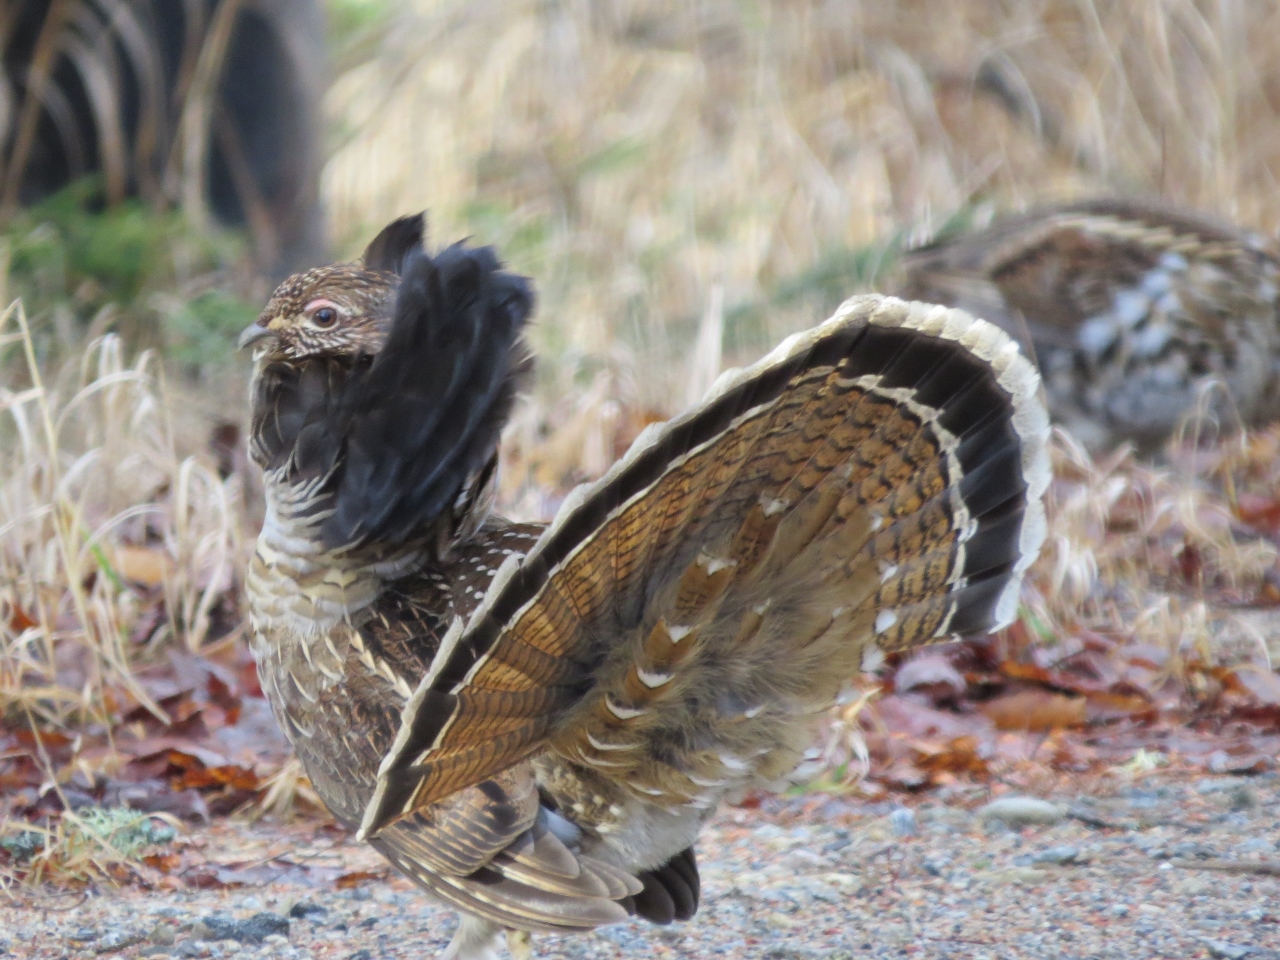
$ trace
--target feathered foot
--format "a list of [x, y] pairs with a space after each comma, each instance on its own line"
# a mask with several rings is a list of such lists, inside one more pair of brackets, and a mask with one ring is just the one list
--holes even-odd
[[[439, 960], [504, 960], [500, 942], [502, 928], [487, 920], [460, 912], [458, 926], [453, 938], [440, 956]], [[513, 950], [511, 956], [516, 956]]]

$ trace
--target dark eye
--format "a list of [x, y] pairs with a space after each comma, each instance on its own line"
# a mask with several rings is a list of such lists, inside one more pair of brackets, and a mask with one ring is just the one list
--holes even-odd
[[330, 327], [337, 321], [337, 313], [335, 309], [331, 307], [321, 307], [312, 314], [312, 322], [319, 327]]

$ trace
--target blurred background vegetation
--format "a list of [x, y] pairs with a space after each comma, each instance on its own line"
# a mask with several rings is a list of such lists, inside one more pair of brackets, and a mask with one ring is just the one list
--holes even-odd
[[[128, 173], [143, 163], [126, 148], [123, 174], [100, 171], [5, 217], [9, 296], [22, 295], [34, 327], [58, 343], [117, 330], [138, 346], [158, 346], [189, 374], [228, 361], [230, 339], [284, 269], [330, 256], [351, 257], [382, 223], [409, 210], [430, 209], [436, 243], [467, 236], [498, 245], [512, 265], [538, 281], [544, 392], [554, 400], [608, 376], [610, 394], [667, 412], [705, 380], [708, 358], [696, 350], [700, 326], [719, 322], [725, 363], [748, 358], [853, 292], [883, 283], [901, 246], [988, 218], [993, 210], [1094, 193], [1161, 194], [1271, 232], [1279, 215], [1273, 172], [1279, 147], [1280, 71], [1267, 46], [1280, 24], [1275, 5], [1219, 0], [1137, 0], [1125, 3], [985, 0], [788, 0], [784, 2], [627, 0], [327, 1], [285, 0], [183, 0], [211, 34], [231, 8], [229, 52], [205, 118], [228, 116], [258, 189], [236, 191], [225, 138], [211, 119], [204, 162], [189, 160], [183, 109], [159, 110], [172, 143], [150, 179]], [[30, 0], [13, 8], [70, 8], [68, 23], [92, 7], [101, 33], [125, 36], [127, 19], [155, 30], [152, 0]], [[91, 143], [113, 115], [133, 140], [123, 105], [94, 118], [81, 139]], [[140, 104], [142, 70], [126, 59], [119, 81]], [[290, 29], [307, 38], [323, 12], [328, 36], [289, 46]], [[281, 123], [276, 115], [314, 105], [321, 119]], [[159, 74], [197, 74], [196, 65], [167, 65], [158, 50]], [[306, 154], [288, 169], [263, 157]], [[278, 185], [283, 170], [317, 182]], [[200, 98], [198, 76], [184, 93]]]
[[[232, 345], [284, 272], [330, 258], [350, 258], [390, 218], [428, 208], [432, 243], [488, 242], [538, 286], [539, 386], [507, 434], [503, 500], [516, 515], [546, 517], [571, 483], [600, 474], [644, 426], [698, 398], [721, 368], [749, 360], [851, 294], [889, 283], [902, 247], [986, 221], [997, 211], [1098, 193], [1161, 195], [1272, 234], [1280, 222], [1280, 4], [1239, 0], [101, 0], [0, 1], [0, 35], [7, 76], [0, 88], [0, 306], [21, 297], [0, 324], [0, 715], [101, 730], [127, 715], [167, 716], [133, 674], [160, 649], [225, 650], [242, 634], [239, 589], [257, 502], [240, 435], [246, 369]], [[1212, 577], [1247, 595], [1275, 564], [1274, 548], [1236, 538], [1227, 507], [1205, 503], [1205, 484], [1066, 452], [1067, 479], [1026, 631], [1049, 643], [1075, 618], [1115, 614], [1106, 571], [1137, 584], [1177, 544], [1190, 544]], [[1231, 645], [1270, 656], [1256, 629], [1225, 629], [1219, 606], [1159, 592], [1125, 608], [1130, 634], [1173, 651], [1174, 673]], [[1110, 511], [1133, 508], [1135, 517], [1116, 540]]]

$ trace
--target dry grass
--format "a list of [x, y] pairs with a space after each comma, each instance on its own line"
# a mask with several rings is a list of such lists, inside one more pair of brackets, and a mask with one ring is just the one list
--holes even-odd
[[207, 643], [219, 604], [232, 603], [246, 553], [238, 478], [226, 482], [199, 457], [183, 455], [170, 418], [171, 401], [148, 353], [127, 365], [119, 338], [105, 337], [50, 382], [37, 363], [22, 304], [16, 302], [0, 318], [0, 348], [16, 346], [25, 354], [28, 382], [0, 385], [0, 663], [0, 717], [68, 728], [111, 727], [138, 704], [160, 718], [164, 713], [134, 677], [134, 665], [173, 641], [194, 652]]
[[1043, 554], [1033, 572], [1026, 602], [1043, 640], [1050, 642], [1085, 627], [1167, 650], [1171, 672], [1182, 678], [1191, 662], [1205, 667], [1258, 659], [1270, 669], [1273, 653], [1248, 612], [1238, 609], [1256, 599], [1277, 559], [1276, 545], [1244, 528], [1235, 517], [1230, 497], [1250, 466], [1250, 450], [1243, 438], [1228, 439], [1209, 449], [1172, 451], [1184, 461], [1177, 467], [1156, 467], [1136, 460], [1126, 448], [1096, 462], [1066, 434], [1059, 432], [1053, 448], [1056, 478], [1049, 495], [1050, 531]]
[[9, 864], [0, 865], [0, 892], [17, 899], [19, 885], [34, 886], [48, 883], [68, 886], [81, 886], [87, 883], [115, 883], [127, 878], [148, 849], [172, 841], [181, 825], [169, 815], [137, 813], [124, 808], [92, 808], [81, 812], [70, 811], [48, 826], [34, 826], [14, 821], [0, 822], [0, 846], [8, 855]]
[[922, 237], [986, 200], [1001, 208], [1096, 191], [1159, 192], [1269, 230], [1280, 222], [1280, 196], [1273, 173], [1280, 158], [1280, 58], [1275, 57], [1280, 11], [1274, 4], [1156, 0], [1101, 4], [1087, 0], [894, 0], [774, 0], [770, 2], [649, 0], [454, 2], [422, 0], [397, 8], [375, 57], [338, 77], [327, 100], [339, 141], [324, 173], [323, 187], [338, 248], [348, 253], [390, 216], [430, 207], [439, 242], [470, 234], [499, 244], [512, 263], [536, 277], [542, 299], [538, 337], [548, 398], [581, 392], [604, 367], [635, 383], [641, 404], [671, 411], [684, 403], [690, 347], [718, 289], [724, 299], [724, 356], [735, 364], [819, 317], [823, 309], [883, 274], [896, 239]]

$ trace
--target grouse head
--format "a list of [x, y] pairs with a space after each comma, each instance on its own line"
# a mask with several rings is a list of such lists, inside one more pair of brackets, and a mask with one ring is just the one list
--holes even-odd
[[360, 262], [325, 266], [291, 276], [278, 287], [254, 324], [245, 330], [238, 341], [241, 349], [253, 345], [256, 359], [266, 362], [299, 362], [315, 358], [338, 359], [368, 356], [378, 353], [386, 341], [393, 318], [396, 294], [404, 267], [414, 253], [422, 254], [425, 215], [419, 214], [394, 220], [368, 245]]
[[452, 538], [484, 515], [495, 472], [498, 437], [531, 371], [532, 361], [523, 337], [535, 300], [529, 280], [506, 271], [493, 249], [457, 243], [431, 254], [424, 248], [423, 214], [394, 220], [371, 242], [359, 264], [339, 264], [296, 275], [283, 283], [239, 343], [256, 348], [250, 450], [254, 459], [270, 473], [281, 502], [304, 503], [309, 516], [325, 514], [320, 533], [327, 547], [344, 549], [369, 543], [385, 546], [421, 540], [425, 533]]

